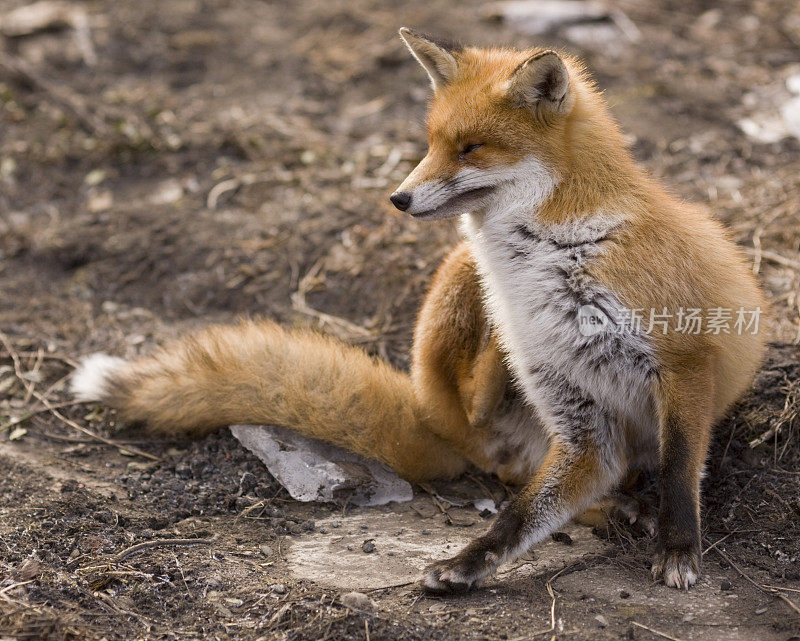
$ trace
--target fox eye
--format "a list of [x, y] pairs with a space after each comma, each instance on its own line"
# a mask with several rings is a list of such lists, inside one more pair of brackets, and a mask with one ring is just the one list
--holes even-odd
[[466, 155], [478, 148], [484, 145], [482, 143], [475, 144], [469, 144], [465, 145], [459, 153], [459, 159], [465, 159]]

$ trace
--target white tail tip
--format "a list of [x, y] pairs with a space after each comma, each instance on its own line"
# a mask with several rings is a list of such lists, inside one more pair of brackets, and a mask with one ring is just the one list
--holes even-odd
[[77, 401], [91, 401], [102, 400], [107, 392], [107, 388], [110, 378], [126, 364], [125, 360], [120, 358], [101, 353], [96, 353], [82, 359], [71, 380], [70, 390]]

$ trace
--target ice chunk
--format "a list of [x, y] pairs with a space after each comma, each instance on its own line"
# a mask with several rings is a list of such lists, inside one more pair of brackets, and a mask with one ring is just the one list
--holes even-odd
[[347, 502], [361, 506], [383, 505], [392, 501], [401, 502], [412, 500], [413, 494], [411, 485], [383, 464], [322, 441], [305, 437], [288, 429], [272, 426], [237, 425], [230, 428], [233, 435], [248, 449], [264, 462], [270, 472], [296, 500], [343, 503]]

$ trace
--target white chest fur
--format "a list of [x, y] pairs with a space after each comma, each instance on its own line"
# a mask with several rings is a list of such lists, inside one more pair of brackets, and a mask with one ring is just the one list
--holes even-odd
[[[587, 269], [603, 250], [603, 246], [623, 223], [620, 219], [608, 216], [595, 216], [573, 223], [545, 226], [505, 210], [501, 212], [496, 209], [481, 215], [465, 214], [462, 218], [462, 230], [474, 246], [478, 269], [482, 279], [488, 312], [509, 357], [509, 365], [526, 397], [546, 417], [559, 409], [552, 406], [560, 401], [543, 391], [543, 382], [554, 377], [567, 381], [570, 388], [600, 404], [616, 417], [652, 432], [655, 422], [651, 388], [656, 369], [652, 346], [647, 336], [611, 326], [596, 334], [581, 328], [581, 309], [590, 306], [602, 309], [610, 319], [626, 318], [630, 313], [612, 292], [589, 274]], [[559, 430], [546, 422], [546, 428]]]

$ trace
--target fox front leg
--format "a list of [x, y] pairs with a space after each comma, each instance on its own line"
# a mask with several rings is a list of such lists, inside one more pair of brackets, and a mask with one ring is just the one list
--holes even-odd
[[621, 480], [624, 468], [617, 435], [618, 425], [610, 412], [563, 377], [554, 374], [541, 379], [543, 404], [542, 417], [549, 424], [553, 437], [547, 457], [533, 478], [509, 506], [499, 514], [489, 531], [472, 542], [455, 557], [435, 563], [426, 568], [423, 583], [432, 592], [462, 591], [479, 584], [502, 563], [515, 558], [604, 495]]
[[464, 591], [478, 585], [504, 562], [513, 560], [585, 508], [618, 480], [618, 475], [610, 472], [601, 449], [588, 442], [578, 452], [561, 444], [554, 444], [538, 473], [508, 507], [500, 513], [487, 534], [476, 539], [453, 558], [433, 563], [426, 568], [423, 582], [426, 589], [432, 592]]

